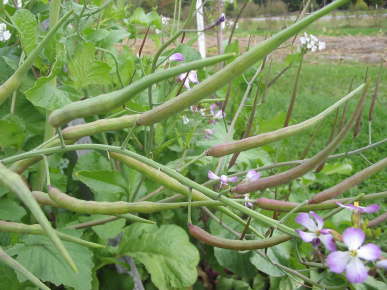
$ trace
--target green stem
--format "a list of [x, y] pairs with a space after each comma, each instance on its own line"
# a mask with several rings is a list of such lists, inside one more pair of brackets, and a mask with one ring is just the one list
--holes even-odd
[[[22, 234], [45, 235], [45, 232], [41, 226], [37, 224], [33, 225], [28, 225], [20, 223], [10, 222], [4, 221], [0, 221], [0, 230], [3, 232], [9, 232]], [[83, 240], [73, 236], [56, 231], [57, 235], [64, 240], [67, 241], [79, 244], [80, 245], [92, 248], [103, 248], [106, 246], [99, 244]]]

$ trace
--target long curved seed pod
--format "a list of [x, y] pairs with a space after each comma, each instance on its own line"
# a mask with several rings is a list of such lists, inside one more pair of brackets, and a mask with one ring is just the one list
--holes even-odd
[[199, 227], [192, 224], [188, 224], [188, 227], [190, 235], [202, 242], [208, 245], [220, 248], [236, 250], [250, 250], [261, 249], [271, 247], [276, 245], [287, 241], [291, 239], [292, 237], [288, 235], [282, 235], [262, 240], [235, 240], [222, 238], [215, 236], [211, 234]]
[[[166, 210], [179, 208], [189, 206], [188, 202], [167, 203], [145, 202], [147, 201], [130, 203], [122, 201], [113, 202], [109, 202], [87, 201], [75, 198], [63, 193], [55, 187], [49, 186], [48, 194], [53, 201], [61, 207], [75, 212], [91, 214], [99, 214], [114, 215], [125, 214], [129, 212], [134, 213], [151, 213]], [[201, 201], [193, 202], [191, 206], [219, 206], [221, 202], [208, 200], [206, 201]]]
[[387, 219], [387, 213], [385, 213], [368, 222], [367, 227], [374, 227], [386, 221]]
[[347, 134], [353, 126], [356, 120], [360, 114], [362, 110], [366, 96], [368, 84], [364, 87], [362, 95], [351, 118], [346, 125], [328, 145], [328, 146], [314, 156], [303, 163], [293, 168], [275, 175], [264, 178], [259, 179], [255, 181], [243, 183], [238, 185], [231, 190], [234, 192], [241, 193], [254, 192], [252, 191], [262, 190], [270, 187], [288, 183], [290, 181], [303, 175], [309, 171], [315, 168], [328, 157], [330, 153], [334, 151], [337, 147], [344, 139]]
[[17, 261], [11, 257], [0, 247], [0, 261], [2, 262], [14, 270], [21, 273], [23, 275], [36, 286], [41, 289], [46, 290], [50, 290], [50, 288], [48, 287], [22, 265]]
[[[219, 200], [225, 205], [227, 205], [234, 209], [246, 214], [263, 223], [269, 226], [273, 226], [285, 233], [295, 237], [298, 237], [297, 233], [291, 228], [281, 223], [277, 220], [275, 220], [260, 213], [250, 209], [210, 189], [205, 186], [199, 184], [184, 176], [175, 170], [161, 164], [137, 153], [123, 149], [121, 147], [102, 144], [78, 144], [74, 145], [68, 145], [64, 147], [57, 147], [42, 149], [36, 149], [32, 151], [19, 154], [0, 160], [5, 163], [11, 163], [20, 160], [38, 156], [51, 154], [59, 152], [64, 152], [88, 149], [113, 152], [125, 155], [140, 161], [151, 167], [159, 169], [171, 177], [177, 180], [187, 187], [194, 189], [200, 192], [210, 198]], [[229, 211], [227, 214], [237, 220], [239, 219], [241, 223], [246, 224], [239, 216], [224, 207], [224, 212]]]
[[[128, 166], [140, 172], [149, 178], [159, 183], [172, 190], [183, 194], [186, 196], [192, 195], [192, 200], [203, 201], [211, 201], [211, 199], [199, 191], [194, 189], [190, 192], [189, 188], [167, 174], [160, 170], [150, 166], [142, 162], [137, 159], [118, 153], [114, 152], [110, 152], [111, 157], [118, 160], [122, 162]], [[238, 222], [246, 225], [246, 221], [242, 219], [236, 214], [224, 207], [220, 206], [218, 209]], [[251, 227], [249, 228], [258, 235], [260, 234], [253, 228]]]
[[[260, 208], [268, 210], [287, 212], [301, 205], [299, 203], [280, 200], [271, 199], [267, 198], [259, 198], [255, 200], [254, 204]], [[308, 204], [299, 208], [297, 212], [324, 210], [332, 209], [338, 207], [337, 202], [342, 203], [346, 203], [350, 202], [353, 198], [344, 198], [340, 199], [328, 200], [321, 203], [315, 204]], [[387, 198], [387, 191], [384, 192], [369, 194], [363, 196], [358, 199], [359, 201], [380, 199]]]
[[66, 261], [71, 267], [74, 271], [78, 272], [76, 265], [61, 241], [44, 214], [37, 202], [33, 197], [30, 191], [23, 181], [19, 175], [12, 171], [7, 168], [0, 162], [0, 184], [2, 184], [8, 189], [12, 192], [16, 194], [21, 201], [30, 209], [33, 215], [42, 227], [55, 246], [59, 251]]
[[232, 62], [190, 90], [184, 92], [176, 98], [172, 99], [153, 109], [142, 114], [138, 122], [139, 125], [150, 125], [167, 118], [175, 114], [196, 103], [200, 100], [209, 96], [214, 92], [222, 87], [244, 72], [248, 68], [253, 65], [278, 47], [284, 42], [299, 32], [314, 21], [348, 2], [350, 0], [337, 0], [308, 16], [290, 26], [271, 37], [237, 58]]
[[366, 179], [370, 176], [387, 167], [387, 157], [366, 168], [347, 178], [338, 184], [327, 189], [313, 196], [309, 201], [310, 204], [315, 203], [319, 203], [326, 200], [333, 198], [339, 195], [354, 186], [360, 183]]
[[236, 55], [231, 53], [190, 62], [159, 72], [148, 75], [124, 88], [119, 90], [104, 94], [99, 95], [85, 100], [74, 102], [52, 112], [49, 117], [49, 123], [54, 127], [58, 127], [65, 124], [73, 119], [106, 113], [124, 104], [138, 93], [145, 89], [152, 84], [189, 71], [218, 63], [228, 59]]
[[85, 136], [90, 136], [98, 133], [123, 129], [135, 125], [136, 122], [139, 116], [138, 114], [134, 115], [127, 115], [116, 118], [106, 119], [102, 119], [92, 122], [78, 125], [74, 126], [68, 127], [62, 131], [62, 136], [63, 134], [64, 139], [79, 139]]
[[206, 153], [207, 155], [212, 156], [218, 157], [227, 155], [232, 153], [239, 152], [280, 140], [287, 137], [292, 136], [301, 132], [315, 125], [327, 117], [331, 113], [354, 96], [363, 89], [365, 84], [361, 84], [360, 86], [342, 98], [340, 100], [317, 115], [298, 124], [286, 127], [273, 131], [246, 138], [236, 141], [223, 144], [216, 145], [210, 148]]
[[39, 44], [30, 54], [20, 67], [16, 70], [12, 76], [0, 86], [0, 107], [4, 103], [9, 96], [17, 89], [18, 89], [22, 82], [25, 75], [31, 67], [41, 51], [46, 45], [52, 37], [57, 31], [68, 19], [73, 12], [72, 10], [71, 10], [61, 18], [51, 30], [47, 34], [44, 38]]
[[[37, 224], [32, 225], [28, 225], [20, 223], [10, 222], [4, 221], [0, 221], [0, 231], [5, 232], [10, 232], [23, 234], [44, 235], [45, 235], [45, 233], [41, 226]], [[84, 246], [92, 248], [103, 248], [106, 246], [99, 244], [83, 240], [73, 236], [57, 231], [56, 230], [57, 235], [63, 239], [63, 240], [76, 243], [81, 245]]]

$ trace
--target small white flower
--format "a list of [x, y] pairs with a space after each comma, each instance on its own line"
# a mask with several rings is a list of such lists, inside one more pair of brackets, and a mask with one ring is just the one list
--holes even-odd
[[160, 34], [161, 32], [161, 30], [157, 29], [155, 29], [156, 34]]
[[326, 43], [322, 41], [320, 41], [317, 37], [313, 35], [309, 35], [306, 33], [305, 32], [303, 37], [302, 35], [299, 39], [301, 46], [302, 49], [307, 50], [313, 52], [324, 50], [326, 47]]
[[184, 125], [188, 124], [190, 121], [188, 117], [187, 116], [183, 116], [182, 118], [183, 122]]
[[10, 40], [11, 35], [10, 31], [7, 30], [7, 27], [5, 23], [0, 23], [0, 41], [4, 42], [8, 40], [9, 38]]
[[163, 25], [168, 25], [170, 20], [170, 18], [163, 16], [161, 16], [161, 21]]

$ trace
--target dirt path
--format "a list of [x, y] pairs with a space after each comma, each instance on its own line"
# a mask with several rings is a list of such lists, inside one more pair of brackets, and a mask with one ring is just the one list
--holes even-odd
[[[338, 37], [328, 36], [323, 36], [319, 38], [326, 42], [326, 50], [307, 55], [307, 59], [310, 60], [317, 58], [328, 62], [347, 61], [373, 64], [377, 64], [383, 61], [385, 66], [387, 63], [387, 36], [342, 36]], [[217, 49], [216, 44], [216, 37], [207, 35], [206, 37], [207, 49], [210, 54], [216, 53]], [[285, 45], [276, 51], [274, 55], [281, 58], [287, 55], [290, 52], [289, 45]], [[143, 52], [150, 55], [154, 54], [155, 48], [153, 42], [150, 40], [146, 42]], [[249, 41], [247, 37], [239, 37], [239, 44], [242, 51], [246, 49]], [[256, 36], [251, 39], [251, 45], [255, 45], [264, 40], [264, 38], [260, 36]], [[138, 39], [134, 47], [138, 50], [140, 43]]]

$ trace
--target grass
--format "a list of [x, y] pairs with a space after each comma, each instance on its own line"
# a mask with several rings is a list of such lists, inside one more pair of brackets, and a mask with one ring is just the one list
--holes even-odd
[[[334, 65], [321, 63], [304, 63], [297, 99], [292, 118], [292, 123], [298, 123], [317, 114], [332, 104], [347, 93], [353, 78], [353, 89], [363, 82], [366, 69], [365, 65], [353, 64]], [[255, 134], [259, 133], [263, 126], [267, 125], [272, 120], [282, 120], [276, 124], [277, 128], [282, 127], [292, 90], [297, 67], [295, 66], [288, 71], [268, 92], [267, 101], [257, 109], [261, 127], [257, 127]], [[331, 132], [331, 128], [335, 114], [333, 113], [321, 126], [272, 145], [271, 149], [277, 153], [278, 161], [298, 159], [314, 132], [318, 130], [317, 137], [308, 155], [311, 156], [324, 148]], [[370, 66], [367, 71], [372, 81], [367, 102], [363, 114], [363, 122], [360, 134], [354, 139], [352, 132], [340, 146], [337, 152], [345, 152], [368, 145], [368, 114], [371, 97], [374, 91], [374, 82], [379, 70], [379, 66]], [[372, 127], [372, 141], [376, 142], [387, 137], [387, 112], [386, 107], [387, 84], [382, 82], [379, 91], [379, 101], [376, 105]], [[349, 158], [353, 161], [354, 173], [370, 165], [369, 162], [374, 163], [387, 156], [387, 143], [364, 153], [364, 158], [359, 155]], [[362, 188], [366, 188], [368, 192], [382, 191], [387, 183], [387, 169], [367, 180]], [[273, 65], [273, 75], [284, 66], [278, 63]], [[353, 109], [358, 97], [351, 101], [351, 109]], [[339, 181], [344, 177], [337, 177]]]
[[[381, 35], [386, 34], [384, 27], [387, 27], [387, 17], [379, 14], [368, 14], [372, 17], [367, 18], [357, 17], [339, 18], [341, 19], [333, 18], [328, 20], [322, 19], [311, 25], [307, 30], [311, 33], [317, 35], [339, 36], [346, 35]], [[236, 30], [236, 35], [243, 36], [247, 36], [251, 34], [256, 35], [265, 35], [272, 34], [293, 23], [290, 21], [285, 19], [277, 20], [269, 20], [259, 21], [245, 20], [241, 22], [237, 31]]]

